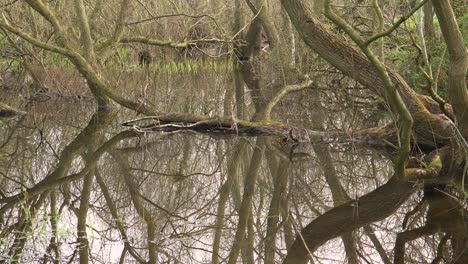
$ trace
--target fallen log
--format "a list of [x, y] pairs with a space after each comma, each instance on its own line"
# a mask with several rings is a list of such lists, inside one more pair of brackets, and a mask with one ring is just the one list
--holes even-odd
[[357, 132], [348, 131], [344, 132], [340, 131], [320, 131], [303, 128], [293, 127], [284, 124], [280, 122], [267, 120], [259, 121], [247, 121], [241, 120], [231, 117], [210, 117], [199, 115], [180, 113], [174, 113], [155, 116], [150, 116], [127, 121], [121, 124], [130, 129], [141, 133], [154, 132], [168, 132], [189, 131], [219, 137], [242, 136], [248, 137], [265, 136], [269, 136], [278, 137], [279, 141], [297, 143], [349, 143], [368, 146], [376, 148], [385, 148], [396, 149], [395, 142], [396, 134], [391, 128], [387, 127], [368, 129]]

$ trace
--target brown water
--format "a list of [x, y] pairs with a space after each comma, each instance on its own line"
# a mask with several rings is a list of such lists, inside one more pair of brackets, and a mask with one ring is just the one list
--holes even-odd
[[[60, 98], [28, 105], [28, 115], [2, 122], [0, 137], [0, 260], [7, 263], [15, 257], [19, 263], [87, 263], [136, 263], [147, 261], [155, 263], [225, 263], [237, 253], [247, 263], [280, 263], [299, 230], [333, 207], [373, 191], [387, 181], [392, 174], [391, 163], [382, 153], [347, 144], [306, 144], [293, 148], [272, 138], [249, 138], [241, 137], [217, 138], [191, 132], [137, 134], [125, 131], [120, 123], [138, 116], [124, 109], [96, 113], [94, 104]], [[186, 74], [144, 73], [133, 79], [123, 74], [115, 79], [130, 97], [141, 97], [163, 111], [189, 112], [213, 116], [235, 111], [234, 103], [226, 102], [226, 96], [235, 89], [234, 75], [230, 70]], [[275, 118], [291, 125], [336, 130], [359, 129], [377, 113], [366, 104], [348, 100], [348, 94], [327, 86], [318, 92], [306, 91], [286, 97], [275, 112]], [[421, 202], [421, 195], [415, 194], [395, 212], [388, 217], [348, 234], [346, 242], [357, 248], [359, 263], [383, 263], [384, 255], [391, 260], [397, 232], [402, 231], [403, 216]], [[437, 234], [406, 245], [407, 262], [421, 263], [434, 258], [440, 238]], [[344, 263], [347, 258], [342, 235], [327, 242], [313, 253], [314, 263]], [[424, 223], [424, 210], [411, 217], [408, 226], [414, 228]], [[254, 111], [249, 92], [246, 88], [246, 115], [251, 116]], [[385, 197], [376, 197], [376, 211]], [[363, 90], [353, 95], [361, 95], [365, 102], [367, 92]], [[366, 217], [355, 213], [354, 218]]]

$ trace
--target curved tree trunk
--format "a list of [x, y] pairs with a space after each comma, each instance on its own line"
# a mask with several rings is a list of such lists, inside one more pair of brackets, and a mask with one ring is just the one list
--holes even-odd
[[[383, 98], [385, 98], [383, 81], [380, 77], [376, 69], [362, 53], [352, 46], [341, 37], [333, 33], [322, 25], [314, 13], [313, 5], [310, 1], [290, 0], [282, 0], [282, 3], [303, 40], [310, 47], [320, 56], [343, 73], [354, 79], [363, 85], [370, 88]], [[439, 143], [443, 144], [448, 143], [448, 138], [452, 136], [452, 132], [448, 127], [448, 120], [438, 115], [432, 114], [429, 110], [434, 111], [438, 108], [436, 102], [428, 99], [415, 93], [398, 73], [387, 67], [388, 74], [392, 82], [398, 90], [404, 102], [412, 115], [414, 122], [414, 129], [418, 138], [418, 143], [432, 146], [436, 145], [434, 139]]]
[[307, 264], [309, 257], [309, 252], [313, 252], [320, 246], [327, 242], [327, 241], [376, 221], [382, 220], [399, 208], [402, 203], [412, 194], [417, 190], [417, 186], [413, 183], [396, 180], [395, 176], [385, 184], [374, 191], [355, 200], [344, 204], [334, 208], [319, 217], [305, 227], [301, 232], [305, 245], [301, 237], [297, 237], [293, 245], [289, 248], [288, 253], [282, 264]]

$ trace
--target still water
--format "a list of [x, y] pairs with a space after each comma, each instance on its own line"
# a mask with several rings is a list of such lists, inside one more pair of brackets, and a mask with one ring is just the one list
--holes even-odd
[[[332, 208], [354, 200], [358, 209], [360, 197], [385, 184], [392, 174], [392, 166], [388, 156], [378, 151], [349, 144], [306, 143], [294, 146], [270, 137], [250, 137], [205, 135], [192, 132], [172, 132], [136, 133], [121, 126], [122, 122], [140, 117], [127, 110], [117, 109], [96, 112], [94, 104], [67, 93], [67, 86], [59, 89], [61, 97], [27, 103], [28, 114], [23, 117], [2, 121], [0, 138], [0, 262], [28, 263], [237, 263], [281, 263], [300, 230]], [[236, 87], [235, 76], [230, 69], [216, 69], [216, 71], [181, 74], [161, 72], [120, 73], [114, 80], [123, 88], [129, 97], [140, 98], [166, 112], [188, 112], [205, 115], [233, 115], [236, 111], [233, 96]], [[346, 93], [324, 86], [320, 92], [306, 91], [286, 97], [275, 112], [275, 118], [290, 125], [325, 130], [348, 130], [379, 122], [374, 108], [364, 103], [368, 99], [366, 90], [359, 91], [362, 101], [349, 101]], [[397, 233], [404, 230], [402, 223], [406, 214], [422, 201], [421, 193], [417, 192], [385, 219], [376, 221], [327, 241], [311, 253], [314, 263], [343, 263], [352, 257], [360, 263], [389, 263], [392, 258]], [[408, 243], [405, 249], [408, 263], [422, 263], [435, 257], [442, 236], [437, 234]], [[415, 228], [425, 224], [425, 210], [419, 210], [409, 218], [405, 228]], [[254, 109], [250, 90], [246, 86], [244, 117], [252, 116]], [[386, 197], [376, 197], [375, 208], [385, 201]], [[357, 209], [350, 221], [364, 217]]]

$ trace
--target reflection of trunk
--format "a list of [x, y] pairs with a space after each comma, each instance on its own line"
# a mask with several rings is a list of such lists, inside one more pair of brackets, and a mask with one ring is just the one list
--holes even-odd
[[228, 264], [233, 264], [237, 262], [238, 255], [245, 237], [245, 233], [249, 220], [252, 209], [251, 206], [252, 205], [255, 187], [256, 182], [259, 172], [264, 150], [264, 143], [262, 138], [258, 138], [257, 143], [254, 148], [253, 154], [251, 160], [250, 166], [247, 173], [244, 188], [243, 198], [241, 206], [239, 213], [239, 217], [237, 229], [231, 251], [230, 251]]
[[218, 200], [218, 204], [216, 218], [216, 224], [214, 238], [213, 242], [212, 259], [211, 264], [219, 264], [220, 241], [221, 243], [222, 230], [224, 226], [225, 212], [225, 208], [227, 201], [229, 197], [229, 185], [226, 181], [222, 186], [220, 190], [220, 195]]
[[270, 170], [272, 170], [272, 175], [274, 187], [267, 218], [267, 226], [265, 242], [265, 264], [271, 264], [275, 263], [276, 240], [276, 236], [278, 232], [279, 228], [279, 221], [281, 201], [285, 198], [286, 194], [286, 190], [287, 184], [289, 180], [290, 171], [290, 161], [282, 159], [278, 160], [270, 153], [267, 157], [269, 161], [270, 165]]
[[374, 246], [376, 250], [380, 256], [384, 264], [391, 264], [391, 262], [385, 250], [379, 240], [375, 234], [373, 228], [369, 225], [367, 225], [363, 227], [365, 233], [369, 238]]
[[134, 179], [134, 175], [131, 174], [130, 167], [127, 160], [124, 159], [120, 154], [115, 152], [113, 154], [120, 168], [123, 177], [128, 188], [129, 193], [138, 214], [145, 222], [147, 226], [147, 235], [148, 251], [149, 259], [147, 263], [152, 264], [157, 263], [157, 258], [156, 233], [156, 224], [154, 219], [152, 216], [152, 212], [145, 207], [141, 198], [138, 190], [139, 188], [137, 183]]
[[146, 261], [140, 257], [133, 247], [131, 246], [129, 238], [127, 234], [125, 225], [124, 220], [118, 212], [117, 207], [113, 201], [111, 197], [110, 193], [103, 179], [98, 171], [96, 171], [96, 180], [99, 185], [108, 207], [112, 217], [116, 223], [117, 228], [119, 231], [121, 236], [124, 243], [125, 250], [128, 251], [140, 264], [146, 263]]
[[[405, 263], [405, 245], [406, 243], [424, 236], [427, 236], [442, 232], [449, 236], [451, 241], [451, 245], [453, 252], [453, 259], [451, 263], [461, 264], [468, 263], [468, 229], [466, 223], [466, 219], [468, 212], [457, 200], [441, 191], [432, 190], [433, 194], [429, 196], [425, 194], [429, 207], [426, 218], [426, 222], [424, 226], [399, 233], [395, 242], [394, 257], [394, 264], [400, 264]], [[438, 249], [436, 260], [442, 258], [442, 252]], [[445, 247], [446, 239], [442, 239], [440, 243], [439, 247]], [[432, 263], [436, 263], [434, 260]]]
[[[53, 171], [48, 174], [45, 178], [34, 186], [30, 188], [25, 192], [6, 198], [2, 198], [0, 203], [7, 203], [0, 209], [0, 215], [26, 198], [34, 202], [24, 204], [26, 205], [23, 207], [31, 213], [28, 215], [21, 215], [17, 225], [17, 235], [14, 240], [9, 253], [13, 260], [17, 261], [23, 250], [27, 239], [24, 233], [30, 230], [33, 221], [37, 212], [50, 195], [51, 191], [58, 186], [62, 180], [62, 183], [70, 181], [72, 179], [77, 180], [86, 175], [90, 174], [96, 164], [98, 159], [104, 150], [99, 151], [99, 154], [88, 148], [96, 145], [94, 142], [102, 136], [102, 132], [112, 120], [116, 111], [101, 111], [94, 114], [87, 126], [73, 141], [64, 148], [60, 155], [59, 162]], [[69, 176], [67, 178], [67, 174], [72, 165], [72, 163], [79, 154], [86, 160], [90, 161], [85, 168], [81, 172], [73, 175], [80, 176], [75, 178]]]
[[178, 164], [178, 168], [177, 175], [179, 176], [174, 177], [175, 181], [180, 181], [186, 179], [185, 175], [190, 171], [189, 165], [190, 163], [190, 156], [192, 152], [192, 148], [191, 139], [188, 135], [184, 137], [183, 144], [182, 155], [180, 159], [177, 163]]
[[242, 255], [243, 263], [248, 264], [255, 264], [254, 252], [255, 248], [255, 239], [254, 224], [254, 220], [252, 210], [251, 210], [249, 214], [249, 218], [247, 224], [247, 230], [246, 239], [242, 242], [241, 251]]
[[295, 238], [294, 235], [292, 223], [289, 214], [289, 204], [288, 197], [286, 196], [281, 199], [280, 204], [281, 205], [280, 210], [284, 224], [283, 225], [284, 238], [286, 246], [286, 248], [290, 248], [291, 247], [293, 243]]
[[90, 252], [89, 243], [87, 236], [86, 225], [88, 213], [90, 197], [92, 189], [92, 186], [94, 178], [94, 170], [85, 176], [83, 183], [83, 188], [81, 192], [80, 206], [77, 215], [77, 229], [79, 253], [80, 264], [85, 264], [89, 263], [89, 250]]
[[[249, 177], [250, 165], [252, 161], [253, 156], [253, 152], [250, 152], [248, 148], [244, 148], [247, 154], [241, 156], [240, 164], [242, 172], [238, 174], [238, 177], [232, 177], [234, 181], [232, 185], [232, 193], [236, 210], [240, 214], [241, 210], [243, 201], [243, 196], [241, 196], [241, 191], [240, 187], [243, 186], [245, 191], [245, 186], [250, 181]], [[254, 246], [255, 236], [254, 229], [253, 208], [251, 208], [250, 211], [247, 224], [245, 238], [241, 242], [241, 252], [242, 262], [245, 264], [249, 264], [254, 262]], [[239, 181], [243, 182], [241, 185]]]
[[[235, 149], [231, 155], [228, 163], [227, 174], [228, 179], [226, 181], [222, 186], [220, 190], [220, 196], [218, 202], [217, 212], [216, 217], [216, 226], [213, 244], [212, 264], [216, 264], [219, 263], [219, 255], [221, 238], [222, 234], [222, 230], [224, 226], [224, 221], [226, 204], [228, 200], [231, 190], [238, 187], [233, 185], [238, 183], [232, 178], [238, 178], [237, 174], [238, 166], [240, 160], [242, 156], [243, 150], [245, 147], [245, 141], [241, 141], [236, 145]], [[235, 200], [239, 200], [239, 204], [241, 199], [233, 199]]]
[[[319, 160], [319, 162], [328, 185], [331, 191], [334, 206], [338, 206], [351, 200], [339, 181], [338, 175], [334, 166], [333, 165], [333, 161], [329, 150], [328, 145], [314, 144], [312, 146]], [[313, 122], [312, 127], [324, 131], [323, 118], [325, 115], [321, 106], [318, 91], [314, 90], [311, 99], [315, 102], [314, 107], [314, 111], [312, 111], [311, 121]], [[341, 237], [344, 245], [348, 263], [357, 264], [358, 262], [357, 250], [353, 236], [353, 231], [348, 233], [344, 233]]]
[[[90, 199], [91, 195], [95, 171], [95, 167], [84, 177], [83, 184], [83, 188], [81, 192], [80, 206], [77, 215], [77, 233], [79, 249], [79, 255], [80, 263], [84, 264], [89, 263], [89, 253], [90, 251], [86, 228], [87, 228], [87, 219]], [[99, 133], [97, 137], [94, 138], [88, 142], [88, 149], [85, 151], [92, 154], [102, 142], [105, 138], [103, 133]], [[92, 163], [97, 161], [91, 159], [87, 154], [84, 158], [86, 164]]]
[[384, 185], [356, 200], [351, 201], [336, 207], [330, 210], [313, 221], [303, 229], [301, 233], [306, 243], [306, 247], [299, 236], [289, 250], [283, 264], [306, 264], [309, 257], [308, 250], [312, 252], [327, 241], [336, 237], [364, 226], [370, 223], [382, 220], [399, 208], [400, 206], [417, 188], [413, 183], [399, 181], [394, 177]]
[[49, 261], [55, 264], [59, 264], [60, 258], [60, 250], [58, 242], [58, 231], [57, 227], [59, 216], [59, 212], [57, 209], [57, 201], [56, 192], [52, 191], [50, 195], [50, 215], [49, 220], [51, 227], [52, 231], [52, 235], [50, 240], [49, 245], [43, 257], [43, 264], [49, 263]]
[[19, 219], [14, 228], [9, 232], [16, 234], [13, 242], [8, 253], [10, 263], [18, 263], [23, 251], [28, 238], [28, 233], [31, 229], [35, 218], [40, 208], [46, 200], [48, 193], [44, 193], [37, 199], [30, 203], [25, 203], [23, 208], [25, 212], [20, 212]]

